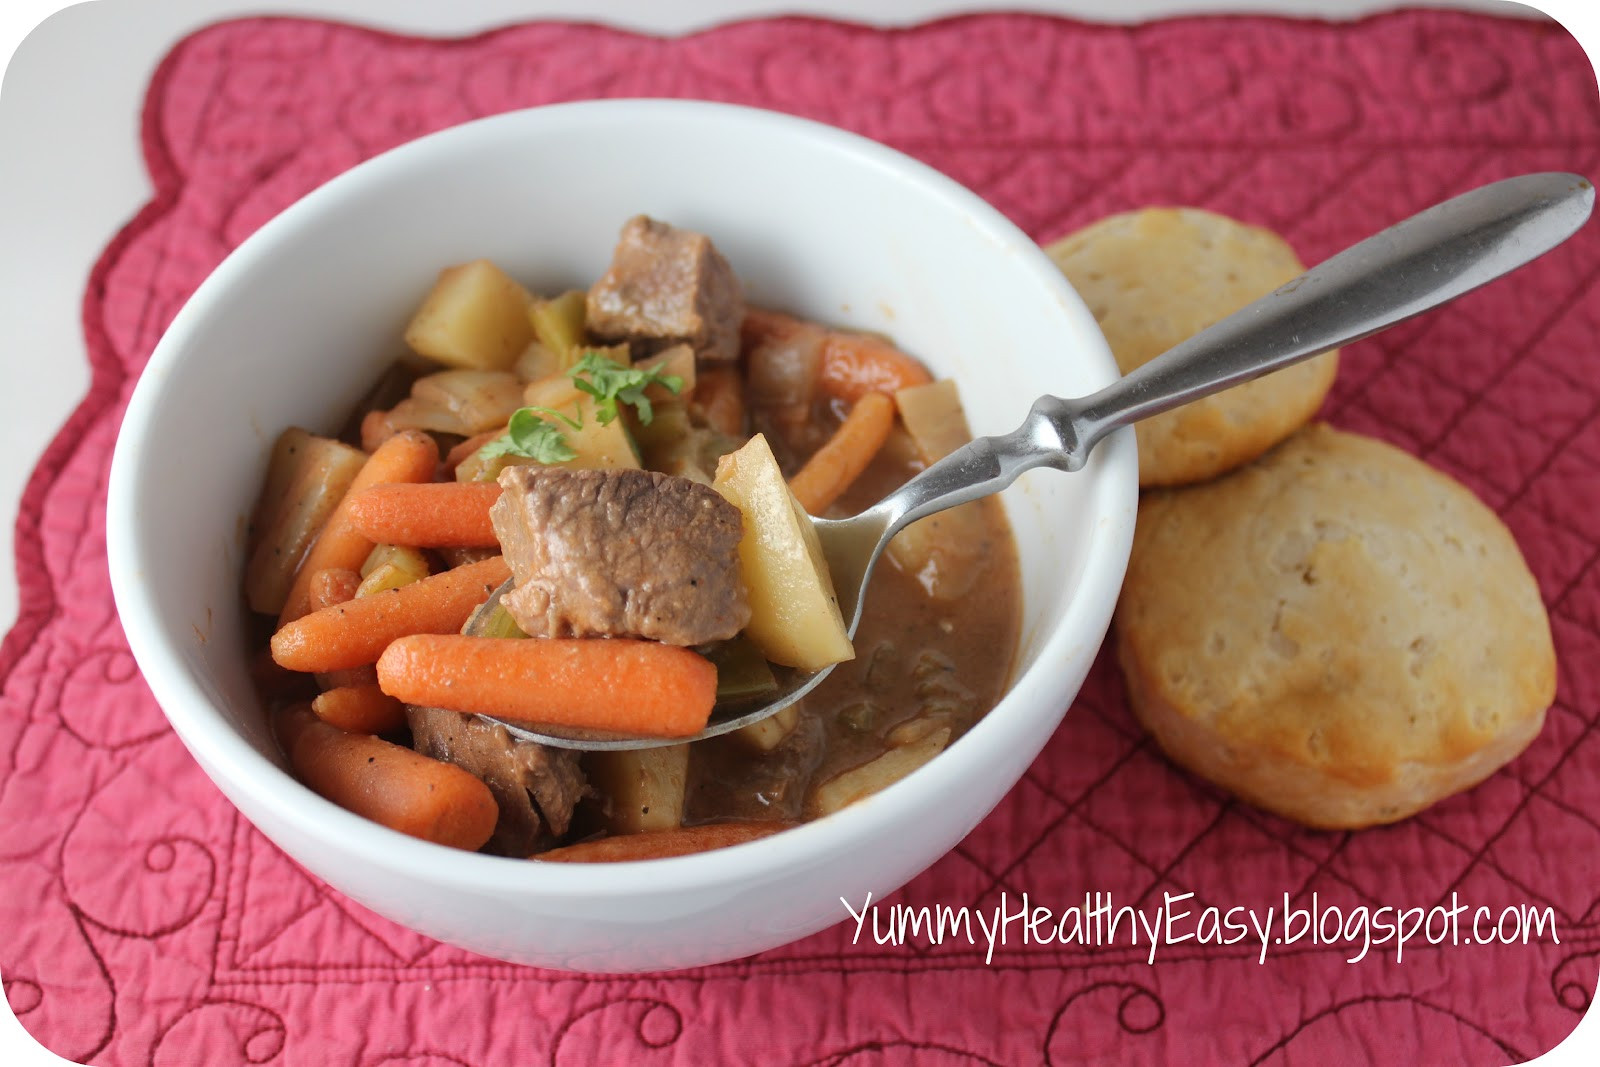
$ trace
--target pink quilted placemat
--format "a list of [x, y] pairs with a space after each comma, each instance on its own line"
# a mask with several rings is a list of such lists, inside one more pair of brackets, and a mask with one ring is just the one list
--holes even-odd
[[411, 137], [487, 113], [585, 96], [698, 96], [769, 106], [845, 126], [909, 151], [975, 188], [1041, 241], [1110, 212], [1157, 201], [1196, 204], [1276, 227], [1312, 262], [1425, 205], [1490, 179], [1546, 168], [1600, 174], [1600, 106], [1589, 61], [1555, 25], [1420, 11], [1337, 25], [1260, 19], [1180, 20], [1127, 29], [1027, 16], [981, 15], [892, 32], [812, 20], [755, 21], [670, 40], [581, 25], [530, 24], [463, 40], [418, 40], [307, 20], [220, 23], [181, 42], [150, 84], [142, 134], [156, 196], [109, 244], [88, 281], [83, 308], [94, 386], [40, 463], [26, 494], [17, 539], [23, 615], [1, 650], [0, 964], [11, 1009], [58, 1054], [95, 1063], [463, 1064], [569, 1062], [1009, 1063], [1107, 1058], [1122, 1062], [1509, 1062], [1553, 1047], [1587, 1009], [1600, 960], [1600, 330], [1600, 229], [1593, 227], [1519, 276], [1347, 352], [1327, 417], [1409, 448], [1462, 479], [1504, 515], [1527, 554], [1551, 611], [1562, 671], [1547, 729], [1527, 753], [1481, 787], [1396, 827], [1356, 834], [1310, 833], [1250, 810], [1165, 764], [1128, 716], [1116, 672], [1104, 658], [1052, 743], [996, 812], [956, 850], [886, 904], [1068, 908], [1094, 891], [1143, 909], [1188, 892], [1186, 907], [1340, 907], [1529, 906], [1552, 915], [1557, 935], [1507, 946], [1411, 943], [1403, 953], [1318, 944], [1201, 943], [1104, 946], [1008, 943], [880, 944], [850, 923], [752, 959], [682, 974], [580, 977], [499, 964], [416, 936], [335, 895], [284, 857], [226, 804], [171, 735], [132, 663], [111, 605], [101, 532], [107, 463], [127, 393], [166, 322], [223, 254], [276, 212], [344, 168]]

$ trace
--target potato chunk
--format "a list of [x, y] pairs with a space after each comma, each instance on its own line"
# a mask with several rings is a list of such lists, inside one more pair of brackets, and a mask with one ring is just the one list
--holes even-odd
[[688, 769], [689, 745], [683, 744], [651, 749], [591, 752], [586, 756], [584, 765], [590, 784], [609, 800], [607, 827], [612, 833], [625, 834], [674, 829], [682, 823]]
[[864, 765], [843, 772], [814, 787], [805, 808], [807, 818], [819, 818], [876, 793], [913, 772], [942, 752], [949, 742], [951, 730], [945, 727], [889, 750]]
[[345, 444], [292, 427], [279, 436], [273, 450], [265, 483], [252, 518], [250, 555], [245, 574], [246, 597], [251, 609], [262, 614], [280, 613], [302, 558], [366, 461], [366, 454]]
[[533, 297], [491, 262], [482, 259], [444, 269], [405, 331], [405, 340], [416, 353], [454, 367], [483, 370], [508, 371], [535, 335], [529, 312]]
[[[900, 569], [914, 577], [933, 600], [944, 602], [956, 601], [971, 591], [991, 551], [990, 545], [995, 536], [988, 501], [973, 501], [919, 520], [898, 534], [887, 547], [887, 554]], [[924, 465], [931, 465], [973, 439], [953, 380], [942, 380], [899, 390], [893, 395], [902, 420]]]
[[753, 611], [745, 632], [769, 661], [810, 671], [855, 657], [812, 521], [792, 495], [764, 436], [756, 435], [740, 450], [721, 457], [712, 487], [742, 511], [745, 527], [739, 550], [741, 571]]

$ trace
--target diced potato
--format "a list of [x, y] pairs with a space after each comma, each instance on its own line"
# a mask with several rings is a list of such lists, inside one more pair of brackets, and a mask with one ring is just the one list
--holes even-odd
[[298, 427], [290, 427], [282, 432], [275, 441], [269, 457], [266, 475], [253, 510], [247, 532], [246, 552], [252, 552], [261, 543], [266, 527], [272, 524], [286, 505], [290, 487], [304, 465], [306, 450], [314, 438], [310, 432]]
[[529, 343], [514, 364], [512, 370], [519, 380], [525, 383], [537, 381], [562, 374], [564, 370], [563, 358], [537, 339]]
[[656, 405], [650, 423], [636, 425], [632, 431], [644, 457], [645, 465], [651, 469], [658, 469], [651, 458], [658, 456], [664, 460], [681, 451], [686, 443], [691, 443], [692, 427], [687, 410], [682, 405]]
[[585, 758], [584, 768], [591, 785], [611, 801], [607, 827], [612, 833], [625, 834], [677, 828], [682, 822], [688, 770], [689, 746], [684, 744], [642, 750], [590, 752]]
[[[993, 529], [984, 502], [972, 502], [922, 519], [902, 531], [890, 543], [885, 552], [900, 569], [914, 576], [932, 599], [949, 603], [969, 593], [986, 560]], [[972, 439], [954, 381], [943, 380], [896, 391], [895, 398], [901, 419], [923, 464], [932, 464]]]
[[586, 330], [586, 292], [579, 290], [565, 292], [554, 298], [534, 302], [529, 311], [529, 319], [534, 335], [559, 361], [558, 371], [564, 370], [577, 361], [575, 350], [583, 347]]
[[745, 526], [739, 549], [741, 571], [753, 611], [745, 633], [770, 661], [811, 671], [854, 657], [826, 562], [810, 518], [795, 500], [764, 437], [758, 434], [742, 448], [720, 459], [712, 487], [742, 511]]
[[[576, 429], [558, 420], [557, 425], [578, 457], [556, 466], [588, 469], [637, 468], [642, 464], [621, 418], [602, 426], [597, 416], [594, 398], [582, 392], [568, 379], [563, 377], [530, 384], [524, 391], [524, 403], [556, 411], [582, 424]], [[507, 457], [508, 463], [523, 462], [516, 457]]]
[[658, 371], [664, 376], [677, 376], [681, 383], [678, 393], [674, 393], [662, 385], [652, 384], [646, 388], [645, 395], [654, 405], [685, 404], [694, 391], [696, 380], [696, 361], [693, 349], [688, 344], [678, 344], [647, 358], [637, 361], [634, 365], [641, 369]]
[[486, 370], [508, 370], [535, 334], [528, 315], [532, 296], [490, 261], [482, 259], [444, 269], [405, 331], [405, 341], [417, 353], [450, 366]]
[[949, 740], [950, 729], [941, 728], [902, 746], [891, 749], [866, 764], [841, 773], [818, 785], [807, 800], [806, 811], [807, 818], [816, 818], [830, 814], [870, 795], [907, 776], [942, 752]]
[[457, 428], [439, 431], [471, 436], [504, 425], [516, 409], [521, 406], [523, 385], [512, 372], [456, 369], [432, 374], [418, 379], [412, 387], [411, 398], [419, 404], [437, 405], [455, 416]]
[[730, 736], [757, 753], [764, 754], [772, 751], [788, 737], [798, 725], [800, 710], [799, 704], [793, 704], [767, 718], [732, 732]]
[[465, 435], [465, 428], [459, 416], [440, 403], [432, 401], [420, 401], [413, 397], [406, 397], [384, 414], [381, 432], [369, 437], [363, 424], [363, 444], [375, 449], [384, 440], [402, 430], [411, 429], [440, 433]]
[[945, 379], [926, 384], [904, 388], [893, 394], [903, 424], [917, 446], [924, 463], [932, 463], [970, 441], [971, 435], [954, 380]]
[[951, 715], [948, 711], [930, 710], [920, 713], [896, 725], [885, 737], [885, 741], [889, 747], [899, 747], [915, 743], [940, 729], [947, 728]]
[[947, 603], [959, 599], [971, 590], [984, 565], [992, 532], [992, 525], [984, 510], [985, 501], [975, 501], [918, 520], [897, 535], [886, 548], [886, 553], [897, 566], [914, 577], [931, 599]]
[[333, 440], [316, 436], [293, 427], [281, 434], [275, 445], [261, 497], [254, 512], [252, 547], [245, 571], [245, 595], [252, 611], [273, 615], [280, 613], [303, 555], [354, 480], [366, 459], [365, 453]]

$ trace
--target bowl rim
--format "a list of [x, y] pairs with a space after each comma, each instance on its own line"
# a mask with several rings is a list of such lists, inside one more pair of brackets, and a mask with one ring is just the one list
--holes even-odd
[[[646, 871], [653, 892], [715, 888], [752, 873], [777, 874], [864, 844], [917, 811], [943, 802], [946, 774], [915, 773], [845, 810], [745, 844], [679, 857], [597, 864], [541, 863], [452, 849], [393, 831], [335, 805], [310, 791], [238, 733], [183, 667], [181, 654], [158, 636], [164, 631], [138, 572], [147, 545], [137, 521], [137, 475], [163, 381], [181, 360], [193, 325], [241, 273], [297, 234], [301, 220], [333, 207], [420, 158], [508, 130], [646, 116], [653, 121], [762, 126], [801, 137], [871, 166], [892, 171], [962, 215], [993, 244], [1034, 261], [1037, 274], [1079, 326], [1072, 339], [1098, 385], [1109, 384], [1120, 372], [1083, 302], [1039, 246], [990, 203], [940, 171], [878, 141], [821, 122], [763, 108], [693, 99], [617, 98], [541, 105], [480, 118], [427, 134], [371, 157], [320, 185], [251, 233], [201, 282], [159, 339], [129, 399], [110, 465], [106, 516], [107, 555], [114, 600], [131, 651], [164, 716], [210, 778], [241, 808], [236, 792], [294, 832], [330, 842], [375, 869], [424, 871], [430, 883], [504, 895], [530, 892], [553, 898], [632, 896]], [[931, 765], [967, 778], [982, 774], [981, 765], [1003, 766], [1027, 715], [1056, 715], [1058, 725], [1080, 684], [1060, 684], [1074, 672], [1053, 667], [1078, 657], [1091, 657], [1106, 633], [1131, 548], [1137, 497], [1137, 465], [1132, 430], [1124, 428], [1100, 444], [1079, 478], [1096, 476], [1097, 522], [1090, 526], [1080, 585], [1039, 647], [1032, 666], [1015, 677], [999, 702]]]

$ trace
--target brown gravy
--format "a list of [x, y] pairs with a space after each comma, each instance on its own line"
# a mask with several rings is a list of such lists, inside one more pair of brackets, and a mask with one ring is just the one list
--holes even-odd
[[[950, 727], [952, 744], [1001, 699], [1009, 681], [1021, 629], [1021, 581], [1015, 544], [998, 500], [979, 501], [985, 519], [980, 568], [968, 594], [950, 601], [932, 600], [917, 580], [886, 557], [876, 567], [855, 641], [856, 659], [842, 664], [801, 704], [800, 722], [790, 736], [769, 754], [757, 756], [734, 738], [723, 737], [697, 743], [691, 750], [686, 823], [734, 819], [803, 819], [811, 786], [878, 757], [890, 748], [889, 732], [919, 714], [933, 716]], [[920, 463], [898, 460], [886, 451], [869, 467], [831, 513], [854, 514], [876, 502], [920, 469]]]

